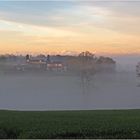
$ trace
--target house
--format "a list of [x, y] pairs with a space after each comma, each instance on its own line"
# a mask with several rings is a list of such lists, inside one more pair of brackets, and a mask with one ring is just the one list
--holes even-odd
[[66, 71], [66, 67], [63, 62], [59, 61], [57, 61], [57, 59], [53, 57], [52, 56], [53, 60], [54, 61], [50, 60], [50, 55], [49, 55], [46, 57], [34, 57], [30, 58], [29, 55], [26, 55], [26, 62], [29, 66], [33, 68], [37, 68], [44, 69], [50, 71]]
[[54, 71], [66, 71], [68, 69], [66, 67], [62, 62], [58, 61], [54, 61], [52, 62], [47, 62], [47, 70]]

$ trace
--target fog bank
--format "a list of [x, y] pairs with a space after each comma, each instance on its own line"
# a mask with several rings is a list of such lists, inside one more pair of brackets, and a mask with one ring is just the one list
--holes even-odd
[[140, 87], [137, 86], [140, 81], [136, 76], [135, 72], [126, 72], [122, 71], [120, 72], [112, 73], [96, 74], [92, 79], [89, 86], [87, 87], [83, 93], [83, 86], [81, 82], [81, 78], [79, 76], [61, 75], [54, 74], [48, 75], [42, 73], [38, 74], [12, 74], [0, 75], [0, 109], [4, 109], [27, 110], [74, 110], [97, 109], [121, 109], [134, 108], [132, 109], [140, 108], [140, 101], [139, 103], [140, 95]]

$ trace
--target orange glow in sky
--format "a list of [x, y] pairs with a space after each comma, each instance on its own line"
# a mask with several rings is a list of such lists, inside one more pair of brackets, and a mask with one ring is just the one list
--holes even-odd
[[21, 54], [32, 53], [34, 54], [39, 53], [58, 53], [62, 54], [69, 53], [78, 53], [86, 50], [91, 51], [98, 54], [140, 54], [140, 17], [140, 9], [139, 11], [140, 2], [135, 3], [123, 2], [84, 2], [48, 2], [0, 2], [0, 54], [11, 53], [23, 53]]

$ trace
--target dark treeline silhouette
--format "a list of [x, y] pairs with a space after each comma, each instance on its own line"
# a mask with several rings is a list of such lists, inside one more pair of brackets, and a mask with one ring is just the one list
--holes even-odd
[[70, 70], [73, 71], [78, 72], [78, 74], [80, 69], [81, 73], [83, 70], [83, 72], [88, 71], [89, 73], [94, 75], [97, 72], [114, 72], [116, 67], [116, 61], [115, 61], [111, 58], [110, 57], [106, 57], [100, 56], [99, 58], [94, 55], [93, 53], [86, 51], [87, 52], [83, 52], [79, 54], [79, 55], [75, 57], [75, 56], [68, 59], [67, 63]]

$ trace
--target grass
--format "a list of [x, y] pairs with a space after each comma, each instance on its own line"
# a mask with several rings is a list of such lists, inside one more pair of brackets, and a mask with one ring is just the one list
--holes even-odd
[[118, 110], [102, 111], [104, 110], [96, 111], [41, 111], [43, 112], [35, 111], [7, 111], [1, 110], [0, 113], [0, 138], [7, 138], [11, 139], [16, 138], [23, 139], [21, 138], [37, 139], [42, 138], [40, 139], [47, 138], [82, 138], [117, 138], [140, 138], [140, 110]]

